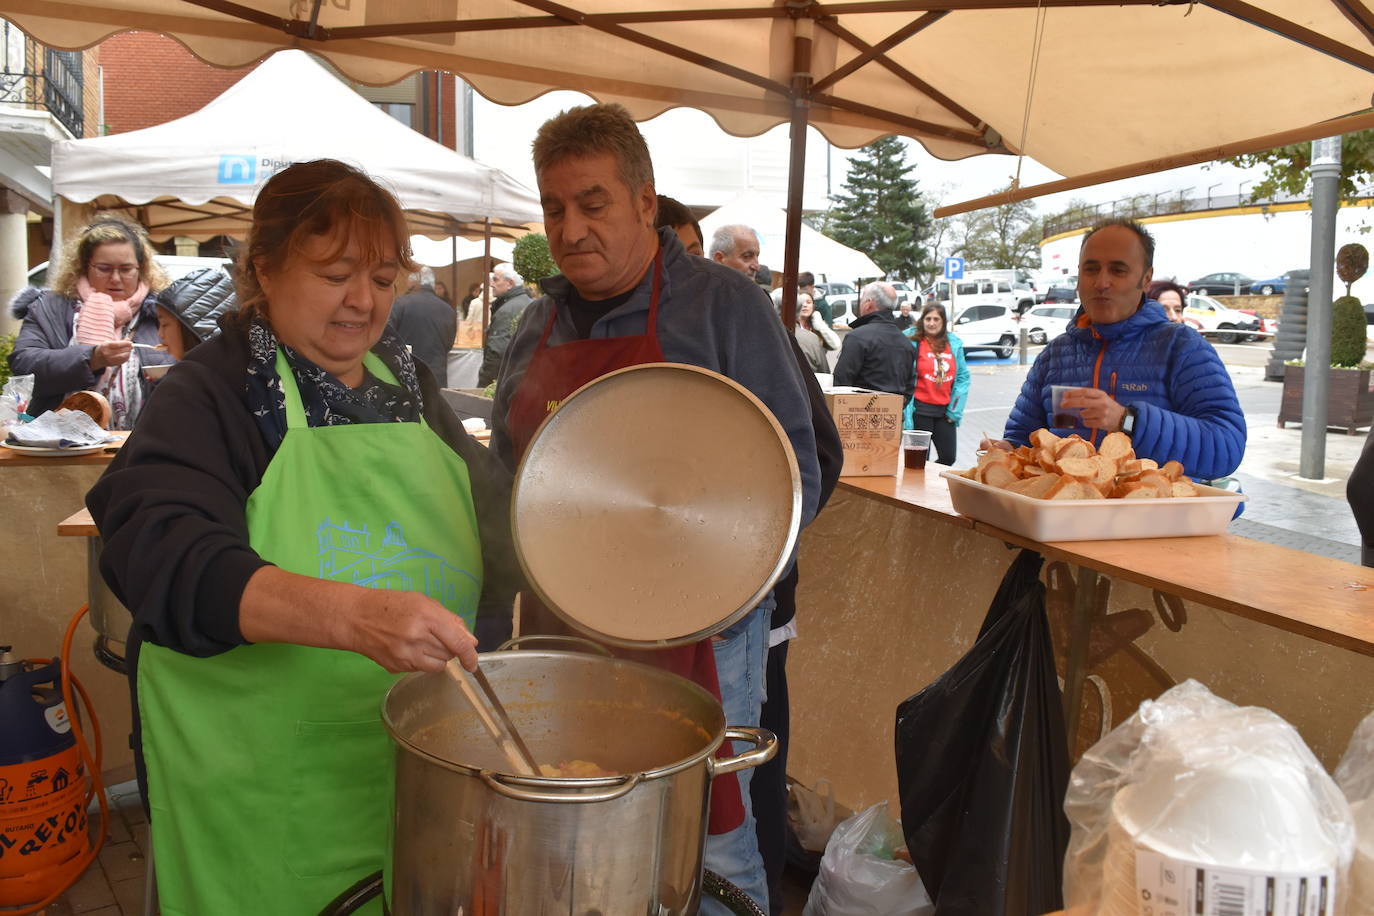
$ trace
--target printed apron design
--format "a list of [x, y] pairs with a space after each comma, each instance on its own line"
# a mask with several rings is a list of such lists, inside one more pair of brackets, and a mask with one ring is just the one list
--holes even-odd
[[[210, 658], [195, 658], [145, 642], [138, 661], [138, 696], [161, 909], [166, 916], [237, 916], [246, 912], [314, 913], [355, 881], [384, 865], [394, 769], [393, 751], [380, 721], [381, 698], [397, 677], [357, 653], [276, 643], [241, 646]], [[294, 378], [280, 350], [276, 360], [286, 399], [288, 432], [246, 507], [251, 545], [263, 558], [292, 573], [432, 596], [472, 626], [481, 589], [482, 560], [467, 466], [423, 421], [308, 428]], [[393, 374], [370, 352], [364, 363], [376, 376], [395, 384]]]

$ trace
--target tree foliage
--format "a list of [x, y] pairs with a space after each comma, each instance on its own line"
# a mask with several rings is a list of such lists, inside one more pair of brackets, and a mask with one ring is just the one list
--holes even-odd
[[[1259, 152], [1229, 158], [1223, 161], [1244, 168], [1263, 166], [1266, 170], [1264, 177], [1255, 184], [1251, 194], [1251, 200], [1265, 200], [1284, 194], [1299, 196], [1306, 194], [1310, 183], [1311, 142], [1302, 142]], [[1342, 158], [1339, 190], [1342, 198], [1352, 198], [1368, 192], [1374, 181], [1374, 129], [1344, 135], [1342, 139]]]
[[512, 265], [517, 273], [522, 277], [525, 283], [532, 285], [545, 278], [560, 273], [559, 269], [551, 255], [546, 235], [536, 233], [531, 233], [517, 239], [513, 248]]
[[907, 163], [906, 146], [900, 138], [888, 136], [861, 149], [852, 159], [842, 193], [832, 196], [832, 209], [827, 213], [828, 236], [847, 246], [866, 253], [885, 273], [905, 278], [930, 275], [934, 268], [931, 253], [925, 244], [931, 232], [931, 216], [917, 187], [917, 180], [909, 176], [916, 166]]
[[957, 230], [954, 253], [963, 257], [970, 269], [998, 269], [1038, 267], [1040, 263], [1041, 222], [1031, 201], [1021, 201], [972, 212], [966, 215]]

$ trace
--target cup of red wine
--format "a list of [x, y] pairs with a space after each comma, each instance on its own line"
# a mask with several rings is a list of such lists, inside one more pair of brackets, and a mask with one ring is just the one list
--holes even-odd
[[1064, 407], [1062, 401], [1066, 393], [1075, 389], [1076, 386], [1062, 386], [1056, 385], [1051, 387], [1051, 416], [1050, 427], [1057, 429], [1073, 429], [1082, 425], [1081, 414], [1082, 408]]

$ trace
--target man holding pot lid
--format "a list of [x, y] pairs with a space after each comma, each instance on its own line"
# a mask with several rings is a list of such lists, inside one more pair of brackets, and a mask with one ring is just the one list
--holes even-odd
[[384, 865], [394, 751], [380, 720], [380, 702], [400, 671], [440, 671], [453, 656], [474, 669], [477, 633], [509, 634], [508, 605], [514, 582], [509, 524], [509, 476], [449, 411], [432, 376], [386, 328], [398, 279], [412, 269], [405, 218], [394, 198], [361, 172], [338, 161], [294, 163], [271, 178], [258, 194], [246, 250], [236, 275], [240, 307], [217, 336], [185, 355], [152, 394], [134, 435], [86, 498], [105, 541], [101, 572], [134, 617], [129, 640], [141, 782], [149, 808], [162, 912], [183, 914], [316, 913], [344, 889]]
[[[763, 290], [735, 270], [686, 253], [672, 228], [654, 229], [657, 205], [651, 160], [643, 138], [624, 107], [611, 104], [573, 108], [543, 124], [534, 142], [533, 156], [551, 253], [563, 273], [541, 282], [546, 295], [528, 306], [505, 356], [494, 397], [492, 450], [514, 469], [546, 414], [575, 389], [611, 371], [639, 364], [668, 361], [700, 366], [728, 376], [750, 390], [772, 411], [796, 451], [803, 487], [802, 525], [816, 513], [821, 482], [807, 390], [783, 328]], [[769, 616], [773, 595], [718, 637], [690, 646], [635, 655], [695, 680], [720, 698], [730, 725], [757, 725], [761, 701]], [[767, 906], [767, 893], [749, 802], [748, 771], [715, 780], [704, 865], [743, 889], [761, 906]], [[522, 600], [522, 632], [567, 632], [567, 628], [526, 594]], [[719, 904], [703, 901], [703, 913]]]

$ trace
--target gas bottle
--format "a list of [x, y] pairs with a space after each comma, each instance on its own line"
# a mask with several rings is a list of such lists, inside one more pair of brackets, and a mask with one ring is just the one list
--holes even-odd
[[47, 664], [31, 664], [13, 659], [8, 646], [0, 646], [0, 907], [14, 907], [37, 903], [76, 878], [90, 845], [85, 802], [89, 778], [75, 742], [61, 690], [60, 664], [55, 660]]

